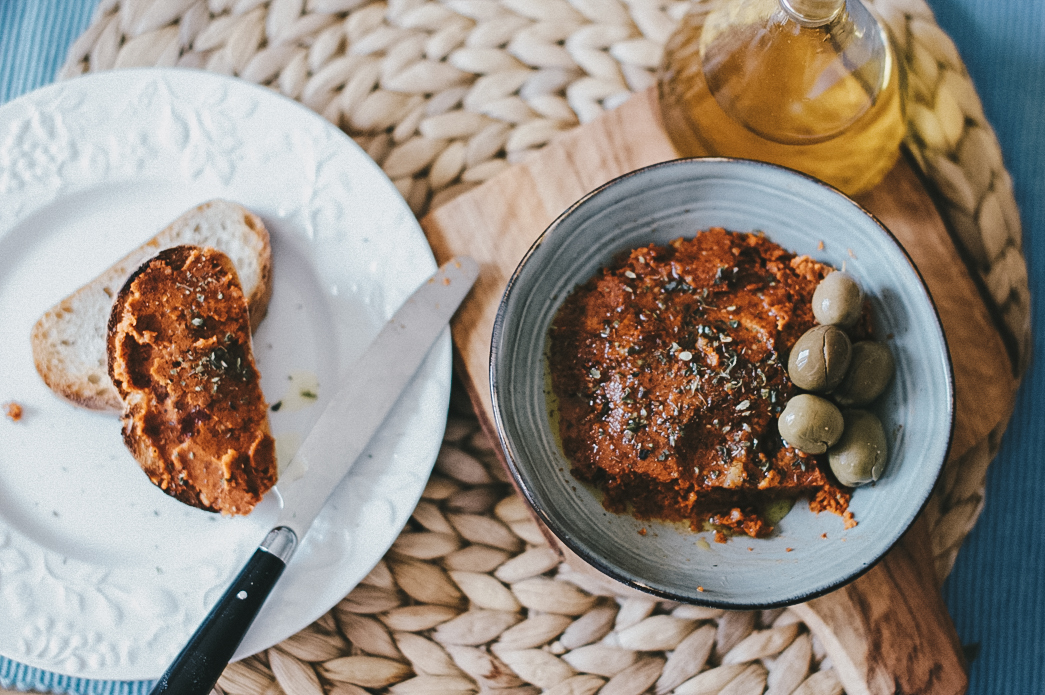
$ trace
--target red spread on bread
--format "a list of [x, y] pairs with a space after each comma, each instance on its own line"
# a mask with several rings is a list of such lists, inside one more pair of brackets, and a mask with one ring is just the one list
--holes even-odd
[[123, 439], [152, 482], [175, 498], [199, 508], [231, 515], [248, 514], [276, 482], [277, 470], [274, 441], [270, 433], [266, 406], [252, 354], [248, 308], [232, 262], [218, 250], [191, 246], [179, 246], [164, 251], [143, 264], [126, 282], [114, 305], [109, 322], [108, 347], [109, 373], [123, 400]]

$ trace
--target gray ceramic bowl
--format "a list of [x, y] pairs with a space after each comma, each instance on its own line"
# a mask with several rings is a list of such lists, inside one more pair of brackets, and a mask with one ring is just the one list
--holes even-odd
[[[924, 506], [950, 447], [953, 417], [953, 380], [945, 338], [931, 299], [914, 265], [892, 235], [872, 216], [828, 185], [787, 169], [747, 160], [709, 159], [676, 160], [635, 171], [596, 189], [562, 214], [533, 245], [508, 284], [493, 328], [490, 375], [496, 426], [513, 475], [526, 499], [559, 540], [600, 571], [626, 584], [668, 599], [731, 608], [779, 606], [804, 601], [851, 581], [871, 567], [898, 540]], [[850, 271], [871, 298], [876, 334], [888, 339], [898, 369], [886, 393], [872, 406], [885, 425], [889, 443], [889, 466], [878, 483], [855, 490], [850, 507], [859, 525], [846, 531], [841, 518], [831, 513], [814, 514], [800, 501], [765, 540], [737, 537], [724, 544], [676, 524], [653, 523], [607, 512], [592, 489], [576, 482], [550, 428], [545, 397], [545, 345], [551, 321], [565, 296], [624, 250], [653, 242], [660, 244], [714, 226], [742, 232], [760, 230], [782, 247]]]

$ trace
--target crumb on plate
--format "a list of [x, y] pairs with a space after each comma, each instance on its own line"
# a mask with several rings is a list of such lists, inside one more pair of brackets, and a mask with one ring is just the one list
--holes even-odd
[[4, 413], [12, 422], [18, 422], [23, 417], [23, 409], [21, 405], [14, 401], [10, 401], [3, 404]]

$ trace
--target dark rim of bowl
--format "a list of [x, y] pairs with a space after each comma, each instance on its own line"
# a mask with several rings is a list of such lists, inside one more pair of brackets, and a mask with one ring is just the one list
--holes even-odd
[[[661, 162], [637, 169], [614, 178], [589, 192], [567, 208], [536, 239], [519, 262], [504, 290], [493, 325], [488, 371], [494, 423], [505, 458], [516, 487], [541, 521], [557, 539], [584, 561], [609, 577], [627, 586], [664, 599], [717, 608], [744, 610], [764, 609], [788, 606], [807, 601], [829, 593], [858, 579], [878, 564], [908, 531], [927, 504], [951, 450], [955, 425], [955, 391], [953, 369], [947, 337], [943, 329], [938, 309], [921, 273], [908, 252], [887, 227], [872, 213], [833, 186], [797, 170], [756, 160], [724, 157], [691, 157]], [[690, 165], [695, 162], [710, 164], [728, 163], [779, 170], [804, 179], [843, 198], [847, 203], [872, 220], [888, 241], [899, 250], [917, 279], [921, 291], [932, 310], [936, 329], [943, 346], [943, 360], [946, 374], [948, 427], [945, 447], [932, 478], [910, 519], [878, 555], [854, 571], [823, 587], [783, 600], [749, 604], [681, 594], [645, 585], [618, 571], [590, 552], [584, 544], [559, 527], [531, 490], [517, 463], [518, 456], [512, 443], [508, 438], [502, 421], [497, 376], [500, 349], [503, 342], [506, 306], [523, 269], [539, 248], [573, 212], [606, 189], [652, 169]]]

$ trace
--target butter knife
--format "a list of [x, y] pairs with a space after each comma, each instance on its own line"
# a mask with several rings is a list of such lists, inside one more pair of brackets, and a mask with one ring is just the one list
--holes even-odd
[[413, 293], [385, 325], [351, 370], [278, 481], [277, 488], [283, 503], [276, 524], [156, 685], [152, 694], [207, 695], [212, 689], [328, 497], [356, 461], [386, 417], [477, 278], [478, 266], [472, 258], [460, 257], [448, 261]]

